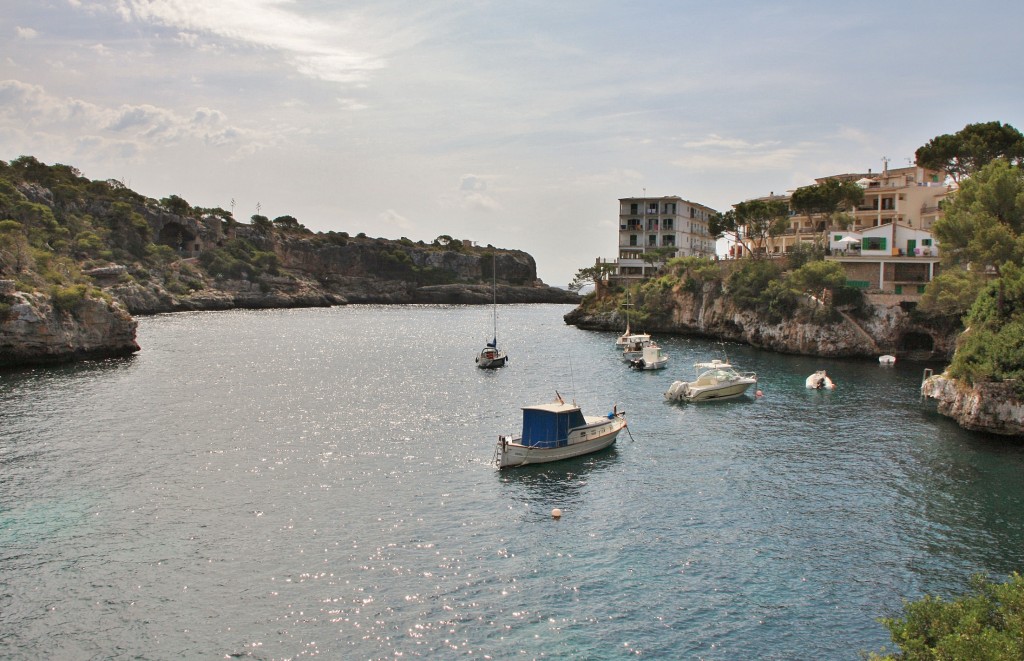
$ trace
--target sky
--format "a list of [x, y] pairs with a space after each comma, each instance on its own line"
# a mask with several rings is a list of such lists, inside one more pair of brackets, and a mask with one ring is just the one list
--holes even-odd
[[579, 269], [617, 254], [619, 197], [674, 195], [724, 211], [737, 202], [810, 184], [817, 177], [909, 165], [918, 146], [974, 122], [1002, 121], [1024, 130], [1024, 3], [1015, 1], [779, 2], [445, 0], [0, 0], [0, 161], [24, 155], [76, 167], [89, 179], [116, 179], [152, 199], [178, 195], [194, 206], [225, 208], [245, 223], [252, 215], [293, 216], [311, 230], [430, 241], [442, 234], [532, 254], [543, 282], [564, 287]]

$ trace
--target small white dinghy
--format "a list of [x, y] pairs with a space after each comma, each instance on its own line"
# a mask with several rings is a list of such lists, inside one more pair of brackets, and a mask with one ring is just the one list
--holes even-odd
[[896, 361], [896, 357], [892, 355], [883, 355], [879, 357], [879, 363], [882, 365], [893, 365]]
[[827, 374], [825, 370], [820, 370], [807, 377], [805, 384], [808, 389], [832, 390], [836, 387], [833, 382]]

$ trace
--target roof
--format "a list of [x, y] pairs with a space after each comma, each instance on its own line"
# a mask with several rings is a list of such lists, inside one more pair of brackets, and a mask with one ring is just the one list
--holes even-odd
[[549, 403], [537, 405], [525, 406], [521, 408], [524, 410], [532, 410], [543, 411], [551, 413], [562, 413], [580, 409], [576, 404], [568, 404], [563, 402], [555, 401]]

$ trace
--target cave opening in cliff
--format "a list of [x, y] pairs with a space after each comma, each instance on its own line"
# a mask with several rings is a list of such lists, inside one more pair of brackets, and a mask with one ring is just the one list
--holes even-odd
[[932, 337], [926, 333], [914, 332], [908, 332], [901, 337], [899, 343], [899, 347], [901, 351], [932, 351], [934, 348], [934, 341]]
[[196, 235], [185, 227], [177, 223], [168, 223], [159, 231], [158, 240], [160, 244], [169, 246], [179, 253], [188, 254], [195, 254], [199, 252], [200, 247]]

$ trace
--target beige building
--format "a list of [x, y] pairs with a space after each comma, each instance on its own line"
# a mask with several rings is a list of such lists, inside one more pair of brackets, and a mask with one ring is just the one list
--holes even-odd
[[[849, 284], [872, 292], [898, 295], [903, 299], [914, 299], [922, 294], [926, 285], [937, 275], [939, 267], [939, 247], [930, 230], [941, 214], [940, 205], [952, 188], [945, 183], [946, 173], [914, 166], [873, 173], [842, 174], [817, 179], [816, 184], [831, 179], [855, 182], [864, 189], [864, 200], [856, 207], [843, 210], [831, 220], [823, 216], [811, 217], [790, 212], [790, 227], [781, 235], [769, 238], [765, 250], [770, 255], [781, 255], [791, 251], [800, 243], [821, 245], [827, 248], [826, 260], [839, 262], [846, 272]], [[761, 199], [788, 200], [790, 196], [773, 195]]]
[[708, 232], [708, 220], [717, 212], [712, 208], [674, 196], [659, 197], [632, 197], [619, 199], [619, 216], [618, 251], [616, 278], [626, 280], [639, 280], [654, 274], [667, 258], [685, 256], [713, 256], [715, 252], [715, 240]]
[[[864, 201], [856, 207], [845, 210], [840, 214], [853, 222], [846, 228], [834, 223], [828, 226], [825, 217], [791, 214], [789, 229], [779, 236], [769, 239], [766, 251], [770, 253], [786, 253], [801, 243], [827, 243], [827, 233], [837, 231], [861, 232], [868, 229], [885, 225], [897, 225], [920, 230], [929, 230], [940, 215], [940, 203], [950, 190], [945, 181], [945, 173], [915, 166], [892, 169], [885, 168], [881, 173], [843, 174], [816, 179], [816, 184], [831, 179], [855, 182], [864, 189]], [[788, 199], [790, 196], [772, 196], [766, 199]]]

